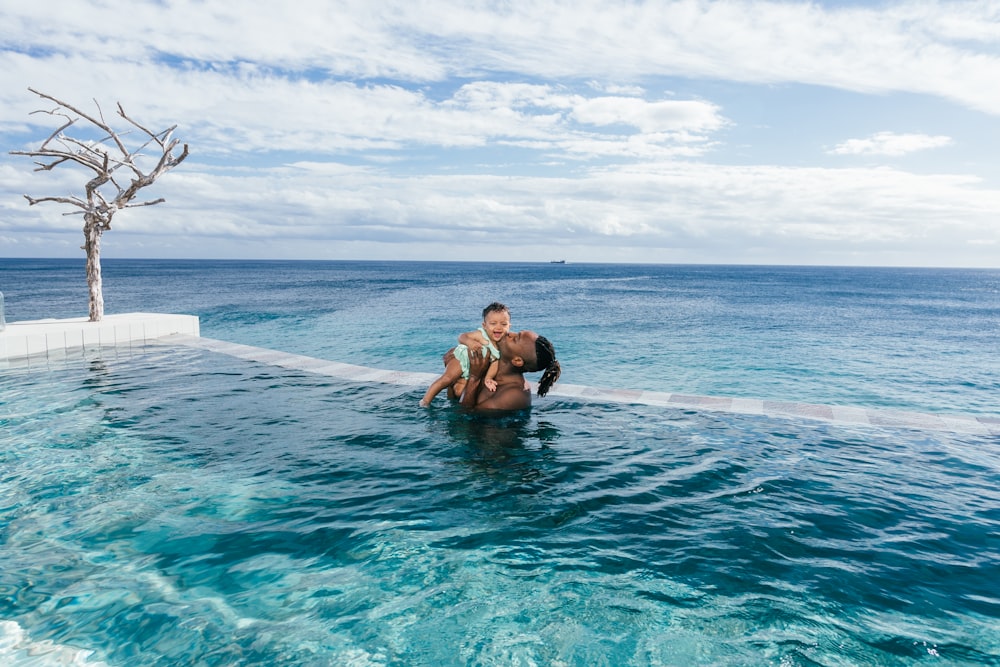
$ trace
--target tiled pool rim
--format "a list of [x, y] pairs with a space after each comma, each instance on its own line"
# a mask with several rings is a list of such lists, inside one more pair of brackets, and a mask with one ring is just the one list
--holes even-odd
[[108, 314], [100, 322], [91, 322], [86, 318], [50, 319], [10, 322], [0, 333], [0, 369], [22, 359], [58, 357], [68, 352], [109, 347], [123, 347], [140, 346], [164, 336], [177, 333], [198, 336], [201, 330], [198, 316], [149, 313]]
[[[81, 357], [96, 347], [140, 351], [145, 347], [166, 345], [198, 348], [258, 363], [361, 382], [372, 382], [411, 387], [426, 387], [438, 374], [372, 368], [213, 339], [200, 337], [196, 317], [143, 314], [116, 316], [119, 334], [111, 341], [96, 345], [69, 345], [85, 338], [77, 333], [48, 337], [59, 344], [26, 356], [4, 356], [5, 349], [0, 346], [0, 367], [38, 366]], [[956, 414], [937, 414], [848, 406], [826, 405], [758, 399], [703, 396], [645, 390], [614, 389], [558, 383], [542, 401], [563, 398], [570, 398], [594, 402], [638, 404], [690, 411], [713, 411], [880, 427], [941, 431], [982, 435], [1000, 435], [1000, 417]], [[9, 324], [7, 331], [0, 333], [0, 342], [12, 330]], [[60, 320], [61, 323], [79, 324], [81, 320]]]

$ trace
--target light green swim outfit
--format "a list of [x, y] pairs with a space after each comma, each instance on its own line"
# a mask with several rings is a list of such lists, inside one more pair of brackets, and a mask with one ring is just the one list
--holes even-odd
[[[462, 371], [462, 377], [468, 380], [469, 374], [469, 356], [468, 347], [462, 344], [457, 344], [453, 351], [454, 358], [459, 361]], [[489, 350], [490, 354], [492, 360], [500, 360], [500, 355], [499, 351], [484, 328], [480, 327], [478, 330], [483, 336], [488, 343], [484, 345], [484, 348]]]

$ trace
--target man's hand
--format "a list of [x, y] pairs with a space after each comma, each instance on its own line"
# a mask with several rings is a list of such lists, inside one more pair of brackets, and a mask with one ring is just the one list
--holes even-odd
[[469, 363], [469, 377], [459, 402], [463, 408], [481, 411], [506, 411], [530, 408], [531, 404], [531, 394], [522, 388], [519, 381], [513, 384], [508, 377], [504, 383], [498, 382], [495, 391], [482, 394], [481, 389], [485, 383], [491, 360], [488, 356], [470, 354]]
[[481, 378], [485, 375], [489, 368], [491, 360], [488, 354], [483, 354], [484, 350], [479, 353], [473, 353], [470, 348], [469, 359], [469, 375], [471, 380], [474, 377]]

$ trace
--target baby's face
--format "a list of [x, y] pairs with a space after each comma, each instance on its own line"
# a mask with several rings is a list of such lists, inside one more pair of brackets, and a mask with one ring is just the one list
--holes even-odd
[[492, 312], [487, 315], [483, 323], [483, 327], [494, 343], [500, 340], [510, 329], [510, 317], [508, 312], [505, 311], [501, 312]]

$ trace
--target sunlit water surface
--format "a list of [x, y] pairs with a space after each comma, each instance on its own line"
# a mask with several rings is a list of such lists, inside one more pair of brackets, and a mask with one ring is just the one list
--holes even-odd
[[527, 414], [495, 419], [473, 418], [443, 404], [430, 410], [413, 409], [421, 389], [350, 383], [319, 375], [291, 372], [190, 348], [154, 348], [4, 371], [0, 383], [0, 665], [609, 665], [1000, 665], [1000, 448], [995, 438], [549, 399]]

